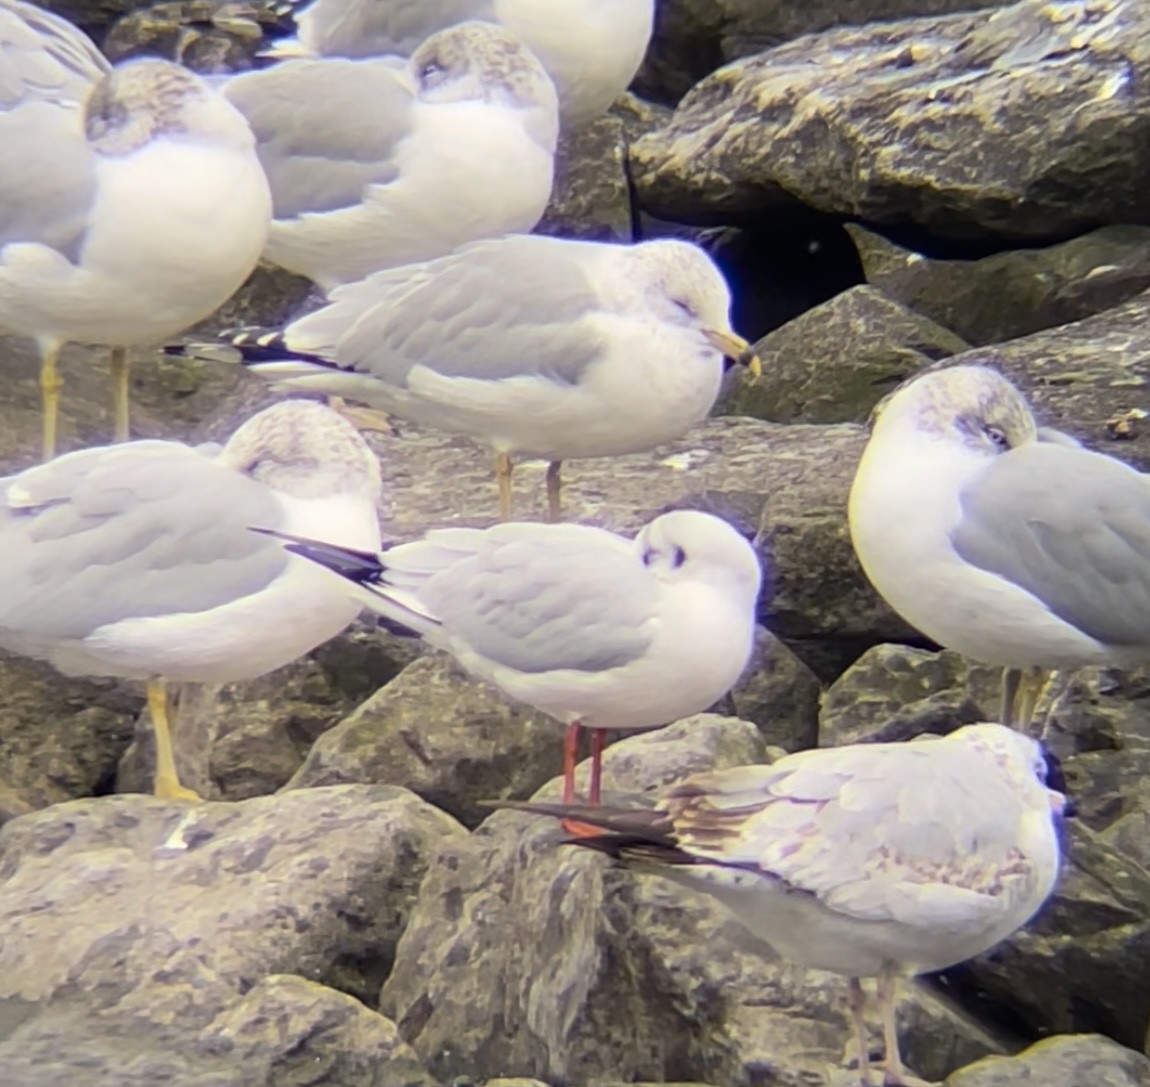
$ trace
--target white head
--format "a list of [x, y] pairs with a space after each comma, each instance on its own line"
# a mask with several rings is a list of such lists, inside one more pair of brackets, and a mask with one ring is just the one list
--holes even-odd
[[1048, 810], [1058, 817], [1066, 813], [1068, 805], [1065, 780], [1059, 763], [1040, 742], [1018, 731], [997, 723], [977, 723], [957, 729], [947, 737], [948, 741], [968, 744], [992, 757], [1018, 791], [1025, 805], [1032, 810], [1045, 814]]
[[239, 427], [226, 444], [217, 459], [224, 466], [243, 473], [275, 490], [302, 499], [320, 498], [340, 494], [353, 495], [377, 502], [382, 488], [379, 461], [354, 426], [336, 412], [317, 402], [304, 400], [287, 400], [259, 412]]
[[758, 558], [750, 543], [725, 520], [699, 511], [681, 510], [659, 516], [646, 525], [635, 538], [635, 546], [644, 564], [659, 581], [665, 583], [688, 582], [708, 584], [719, 588], [744, 604], [752, 622], [756, 601], [762, 584], [762, 569]]
[[748, 342], [733, 331], [730, 322], [731, 295], [723, 274], [706, 252], [698, 246], [677, 239], [661, 239], [623, 248], [626, 276], [640, 294], [641, 304], [661, 321], [695, 331], [698, 335], [701, 354], [711, 357], [717, 352], [747, 366], [757, 375], [759, 364]]
[[471, 21], [445, 29], [427, 38], [410, 58], [409, 69], [421, 100], [433, 104], [480, 101], [521, 111], [524, 126], [533, 139], [549, 152], [555, 151], [559, 124], [557, 92], [551, 79], [534, 55], [507, 31], [493, 24]]
[[246, 150], [254, 147], [254, 138], [247, 122], [235, 107], [194, 73], [182, 66], [158, 59], [140, 58], [120, 64], [95, 85], [85, 104], [85, 133], [93, 148], [101, 154], [110, 156], [131, 154], [156, 138], [191, 139]]
[[929, 372], [913, 379], [895, 391], [875, 408], [874, 438], [890, 431], [911, 428], [923, 434], [949, 441], [990, 458], [1017, 446], [1037, 440], [1037, 428], [1032, 414], [1023, 396], [1007, 379], [991, 368], [969, 365], [960, 365]]

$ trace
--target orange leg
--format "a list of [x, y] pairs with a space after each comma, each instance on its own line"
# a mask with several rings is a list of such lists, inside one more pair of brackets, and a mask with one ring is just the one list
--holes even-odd
[[601, 729], [590, 729], [590, 748], [591, 764], [588, 803], [592, 805], [601, 805], [601, 798], [602, 755], [605, 744], [605, 731]]

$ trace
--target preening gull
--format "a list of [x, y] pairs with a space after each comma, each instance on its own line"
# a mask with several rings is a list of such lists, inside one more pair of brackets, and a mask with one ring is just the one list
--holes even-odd
[[[897, 612], [933, 640], [972, 659], [1010, 669], [1074, 670], [1091, 665], [1130, 667], [1150, 660], [1150, 479], [1117, 459], [1084, 449], [1054, 432], [1040, 433], [1025, 398], [1001, 374], [987, 367], [956, 366], [921, 375], [895, 392], [881, 407], [850, 494], [850, 526], [854, 545], [869, 580]], [[1021, 725], [1029, 725], [1035, 701], [1027, 698]], [[1010, 697], [1004, 699], [1004, 716], [1010, 716]]]
[[849, 977], [849, 1006], [857, 1040], [861, 1082], [871, 1084], [863, 978], [876, 977], [886, 1049], [884, 1085], [925, 1085], [903, 1069], [896, 1026], [898, 980], [951, 966], [986, 951], [1022, 927], [1038, 912], [1053, 890], [1061, 861], [1056, 822], [1067, 812], [1061, 770], [1036, 741], [999, 724], [967, 725], [944, 738], [926, 737], [907, 743], [858, 744], [791, 754], [767, 766], [747, 766], [695, 775], [672, 787], [655, 808], [613, 808], [536, 803], [500, 805], [559, 817], [580, 828], [569, 844], [594, 849], [715, 897], [749, 930], [789, 961]]
[[678, 240], [658, 240], [631, 246], [533, 236], [513, 236], [471, 244], [433, 262], [381, 272], [333, 291], [329, 305], [290, 324], [280, 333], [248, 332], [235, 339], [232, 348], [201, 344], [171, 350], [211, 358], [240, 356], [256, 372], [287, 389], [312, 390], [361, 402], [394, 415], [469, 436], [495, 451], [501, 515], [510, 516], [512, 457], [540, 457], [552, 463], [547, 478], [550, 516], [558, 519], [561, 460], [642, 452], [679, 437], [707, 416], [719, 393], [726, 355], [757, 371], [759, 363], [746, 341], [734, 333], [729, 322], [730, 294], [720, 271], [701, 248]]
[[534, 56], [499, 26], [473, 21], [432, 35], [402, 67], [386, 60], [300, 59], [232, 77], [222, 84], [223, 91], [250, 122], [272, 191], [275, 212], [265, 256], [271, 261], [315, 281], [327, 291], [382, 269], [444, 256], [466, 242], [531, 230], [540, 220], [551, 194], [559, 110], [554, 85]]
[[658, 727], [706, 709], [727, 693], [744, 669], [752, 649], [762, 569], [751, 545], [725, 521], [698, 511], [677, 511], [655, 518], [632, 541], [595, 527], [511, 522], [484, 529], [441, 529], [378, 554], [297, 537], [286, 547], [341, 575], [355, 601], [421, 634], [428, 643], [452, 654], [468, 671], [568, 725], [564, 749], [564, 798], [571, 801], [580, 728], [592, 730], [591, 804], [599, 802], [603, 730]]
[[605, 112], [630, 83], [642, 61], [653, 31], [655, 0], [314, 0], [297, 3], [297, 38], [279, 42], [270, 55], [367, 57], [389, 54], [411, 55], [430, 34], [469, 19], [496, 22], [520, 40], [539, 58], [557, 86], [564, 122], [581, 125]]
[[256, 263], [266, 241], [271, 211], [270, 195], [248, 124], [233, 106], [190, 71], [162, 60], [139, 59], [110, 70], [86, 38], [67, 23], [18, 0], [0, 0], [0, 216], [0, 325], [37, 340], [40, 350], [44, 423], [42, 453], [46, 460], [55, 453], [60, 381], [56, 362], [63, 343], [77, 341], [112, 346], [116, 440], [129, 437], [128, 347], [160, 344], [213, 312], [239, 287]]
[[168, 726], [167, 681], [224, 683], [256, 677], [288, 663], [340, 632], [360, 610], [338, 579], [249, 530], [252, 524], [294, 533], [320, 533], [354, 547], [378, 548], [380, 537], [375, 505], [380, 487], [379, 464], [354, 427], [330, 409], [309, 401], [288, 401], [263, 410], [241, 426], [215, 458], [176, 441], [142, 441], [77, 451], [0, 482], [0, 647], [48, 661], [65, 674], [115, 676], [146, 681], [157, 750], [155, 794], [174, 799], [195, 797], [178, 782]]

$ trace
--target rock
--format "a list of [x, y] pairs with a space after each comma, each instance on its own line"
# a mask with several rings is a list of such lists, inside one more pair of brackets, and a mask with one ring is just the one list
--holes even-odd
[[1099, 1035], [1084, 1035], [1072, 1037], [1056, 1037], [1039, 1042], [1016, 1057], [990, 1057], [958, 1072], [946, 1080], [946, 1087], [1013, 1087], [1030, 1084], [1046, 1087], [1079, 1087], [1088, 1083], [1101, 1087], [1144, 1087], [1150, 1083], [1150, 1059]]
[[0, 654], [0, 808], [0, 822], [45, 806], [92, 793], [107, 786], [115, 774], [115, 765], [133, 736], [133, 722], [142, 704], [142, 694], [125, 685], [106, 680], [65, 679], [44, 663]]
[[[564, 1083], [690, 1080], [744, 1085], [824, 1083], [827, 1065], [837, 1066], [848, 1038], [841, 979], [812, 974], [805, 985], [710, 900], [658, 877], [630, 873], [582, 851], [560, 847], [563, 832], [549, 819], [502, 811], [488, 819], [468, 840], [446, 846], [430, 869], [380, 1004], [437, 1077], [517, 1075]], [[691, 771], [747, 763], [762, 740], [746, 722], [703, 718], [619, 742], [604, 756], [608, 790], [654, 793]], [[950, 1054], [965, 1062], [999, 1046], [985, 1031], [963, 1025], [925, 996], [921, 1022], [930, 1024], [932, 1062], [918, 1071], [938, 1076]], [[555, 795], [557, 781], [540, 795]]]
[[674, 103], [698, 81], [723, 64], [758, 52], [781, 42], [838, 25], [856, 25], [922, 15], [971, 10], [1000, 5], [1004, 0], [824, 0], [796, 5], [785, 0], [661, 0], [656, 9], [656, 27], [653, 41], [634, 85], [639, 94]]
[[[377, 786], [347, 786], [299, 791], [234, 804], [179, 805], [135, 795], [71, 802], [13, 820], [0, 830], [0, 877], [5, 887], [0, 916], [5, 938], [0, 949], [0, 995], [40, 1000], [64, 989], [82, 961], [85, 990], [104, 987], [149, 1004], [156, 1000], [153, 945], [157, 940], [195, 975], [204, 970], [222, 980], [233, 996], [269, 974], [297, 973], [360, 996], [377, 988], [389, 969], [396, 944], [431, 854], [463, 831], [453, 820], [403, 789]], [[166, 1006], [197, 999], [194, 977], [183, 988], [172, 980]]]
[[1015, 250], [971, 260], [934, 259], [904, 248], [854, 223], [844, 227], [856, 244], [868, 283], [976, 345], [996, 343], [1079, 320], [1124, 302], [1150, 286], [1150, 228], [1129, 225], [1105, 227], [1066, 242], [1044, 248]]
[[764, 367], [760, 380], [739, 384], [718, 410], [784, 423], [812, 423], [865, 422], [876, 403], [909, 376], [933, 362], [964, 351], [970, 345], [940, 325], [916, 313], [872, 287], [860, 286], [846, 291], [765, 336], [755, 346]]
[[436, 1087], [392, 1023], [352, 998], [294, 975], [272, 975], [257, 982], [244, 996], [234, 997], [216, 1017], [200, 1008], [190, 1009], [176, 1021], [162, 1019], [161, 1008], [93, 1004], [90, 993], [52, 1002], [0, 1046], [0, 1059], [7, 1087], [73, 1087], [76, 1083], [113, 1082], [119, 1087], [151, 1087], [158, 1083], [176, 1087], [291, 1087], [304, 1083], [330, 1083], [345, 1087]]
[[799, 205], [876, 224], [914, 224], [941, 238], [1005, 241], [1059, 239], [1107, 224], [1150, 222], [1150, 198], [1137, 130], [1150, 112], [1150, 93], [1139, 74], [1150, 69], [1150, 11], [1141, 0], [1077, 1], [1052, 7], [1039, 0], [1023, 0], [998, 11], [913, 19], [831, 30], [790, 42], [721, 69], [696, 86], [681, 102], [670, 125], [633, 145], [630, 164], [641, 206], [656, 215], [693, 222], [787, 219]]

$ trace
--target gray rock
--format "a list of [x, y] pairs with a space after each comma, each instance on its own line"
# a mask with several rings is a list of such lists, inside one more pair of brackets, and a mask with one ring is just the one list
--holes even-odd
[[725, 67], [699, 84], [680, 104], [670, 125], [632, 147], [632, 171], [641, 205], [654, 214], [696, 222], [758, 217], [792, 218], [797, 205], [878, 224], [915, 224], [940, 237], [1009, 240], [1063, 238], [1107, 223], [1150, 223], [1150, 200], [1138, 130], [1150, 111], [1150, 93], [1142, 76], [1150, 67], [1150, 11], [1141, 0], [1116, 0], [1101, 7], [1081, 0], [1053, 9], [1039, 0], [1026, 0], [999, 11], [914, 19], [832, 30], [797, 40]]
[[918, 314], [872, 287], [860, 286], [848, 290], [766, 335], [755, 345], [764, 369], [760, 380], [739, 384], [718, 410], [784, 423], [814, 423], [865, 422], [876, 403], [908, 377], [931, 363], [966, 350], [970, 345], [937, 323]]
[[1150, 229], [1137, 226], [1109, 226], [1047, 248], [1014, 250], [974, 260], [934, 259], [904, 248], [854, 223], [844, 227], [857, 247], [868, 283], [976, 345], [996, 343], [1085, 318], [1120, 304], [1150, 286]]
[[946, 1080], [946, 1087], [1020, 1087], [1032, 1084], [1044, 1087], [1084, 1087], [1088, 1084], [1098, 1087], [1143, 1087], [1150, 1082], [1150, 1061], [1142, 1054], [1123, 1047], [1109, 1039], [1098, 1035], [1082, 1035], [1070, 1037], [1056, 1037], [1039, 1042], [1014, 1058], [990, 1057], [958, 1072]]
[[[157, 978], [149, 949], [155, 932], [171, 945], [171, 953], [197, 962], [238, 992], [270, 973], [298, 973], [360, 996], [379, 985], [387, 970], [430, 855], [463, 831], [453, 820], [405, 790], [379, 786], [348, 786], [301, 791], [234, 804], [178, 805], [136, 795], [71, 802], [10, 821], [0, 832], [0, 873], [5, 889], [0, 918], [5, 937], [0, 950], [0, 995], [42, 1000], [65, 987], [71, 974], [87, 956], [84, 989], [109, 987], [150, 1003]], [[185, 989], [172, 984], [163, 999], [195, 1001], [194, 983]]]
[[656, 10], [656, 28], [653, 41], [634, 85], [637, 92], [661, 101], [674, 102], [714, 69], [733, 60], [759, 52], [781, 42], [839, 25], [856, 25], [902, 18], [999, 6], [1004, 0], [807, 0], [799, 5], [788, 0], [660, 0]]
[[[637, 875], [558, 844], [564, 833], [549, 819], [501, 811], [467, 839], [446, 846], [430, 869], [380, 1004], [437, 1077], [523, 1075], [561, 1083], [694, 1080], [748, 1086], [765, 1080], [794, 1087], [826, 1083], [828, 1067], [837, 1067], [848, 1038], [841, 979], [811, 974], [806, 982], [750, 937], [711, 900], [655, 876]], [[687, 773], [762, 759], [762, 740], [750, 723], [704, 717], [618, 743], [605, 754], [606, 789], [651, 796]], [[908, 1032], [930, 1040], [914, 1051], [932, 1055], [919, 1071], [941, 1076], [949, 1059], [965, 1062], [999, 1047], [1000, 1042], [925, 995], [907, 1019]], [[554, 796], [558, 781], [539, 794]]]

